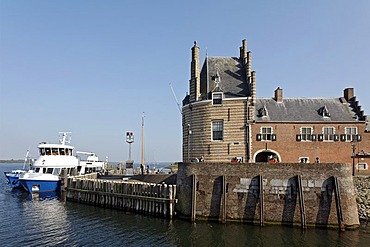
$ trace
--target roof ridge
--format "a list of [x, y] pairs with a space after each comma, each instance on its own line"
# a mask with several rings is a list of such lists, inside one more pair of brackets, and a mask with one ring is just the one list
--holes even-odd
[[[284, 97], [283, 100], [286, 99], [338, 99], [338, 101], [340, 97]], [[271, 99], [275, 100], [274, 97], [257, 97], [257, 99]]]

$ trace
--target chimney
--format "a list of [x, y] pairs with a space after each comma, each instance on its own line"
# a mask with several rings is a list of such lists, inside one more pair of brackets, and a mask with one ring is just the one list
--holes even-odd
[[240, 48], [240, 59], [244, 65], [246, 63], [247, 51], [247, 42], [245, 38], [243, 41], [242, 39], [242, 46]]
[[275, 98], [276, 102], [280, 103], [283, 102], [283, 90], [278, 87], [275, 91]]
[[346, 88], [344, 91], [344, 97], [348, 103], [350, 101], [354, 98], [354, 88]]
[[190, 102], [193, 102], [198, 100], [200, 96], [200, 70], [199, 53], [200, 49], [197, 45], [197, 41], [194, 41], [194, 45], [191, 50], [192, 50], [191, 72], [190, 87]]

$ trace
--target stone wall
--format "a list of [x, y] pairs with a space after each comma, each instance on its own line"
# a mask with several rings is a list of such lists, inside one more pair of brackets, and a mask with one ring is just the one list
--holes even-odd
[[356, 196], [356, 200], [358, 205], [358, 209], [359, 217], [361, 221], [366, 221], [370, 222], [370, 176], [367, 177], [363, 176], [356, 176], [358, 177], [354, 177], [354, 183]]
[[265, 163], [243, 164], [217, 163], [195, 163], [187, 164], [181, 163], [179, 167], [177, 178], [178, 199], [177, 212], [180, 217], [190, 218], [192, 210], [192, 175], [196, 175], [196, 218], [219, 220], [221, 216], [223, 204], [222, 187], [222, 175], [226, 180], [226, 219], [230, 221], [251, 222], [257, 223], [260, 219], [260, 207], [258, 177], [262, 174], [263, 181], [264, 205], [263, 210], [265, 223], [276, 223], [292, 225], [300, 223], [300, 209], [297, 191], [297, 175], [301, 175], [302, 181], [306, 219], [307, 225], [320, 226], [337, 226], [338, 221], [333, 189], [332, 175], [338, 178], [340, 192], [343, 221], [347, 227], [357, 227], [359, 222], [353, 182], [351, 174], [352, 170], [350, 164], [297, 164], [287, 163], [269, 164]]

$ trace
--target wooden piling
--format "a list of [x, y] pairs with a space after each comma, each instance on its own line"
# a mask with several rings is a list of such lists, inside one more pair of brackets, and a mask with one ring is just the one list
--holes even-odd
[[196, 176], [194, 173], [191, 177], [192, 181], [192, 187], [191, 204], [191, 222], [195, 222], [196, 216]]
[[61, 174], [61, 200], [65, 202], [66, 200], [67, 192], [66, 192], [67, 190], [66, 189], [68, 185], [68, 178], [67, 169], [63, 168]]
[[345, 227], [343, 221], [342, 211], [341, 206], [341, 202], [339, 186], [337, 178], [333, 176], [332, 179], [333, 186], [334, 190], [336, 207], [338, 223], [338, 230], [341, 231], [345, 231]]
[[99, 180], [95, 178], [90, 178], [82, 176], [78, 176], [69, 178], [67, 182], [68, 186], [66, 189], [67, 193], [67, 199], [78, 202], [88, 204], [137, 212], [138, 213], [154, 215], [172, 218], [175, 213], [175, 204], [177, 203], [176, 194], [176, 185], [158, 184], [136, 182], [134, 183], [123, 181]]
[[226, 178], [223, 174], [222, 179], [222, 215], [221, 219], [222, 223], [226, 224]]
[[301, 225], [302, 230], [303, 230], [307, 228], [306, 221], [305, 207], [304, 202], [304, 197], [303, 193], [302, 180], [301, 175], [297, 175], [297, 187], [299, 198], [300, 211]]
[[259, 175], [259, 195], [260, 211], [260, 226], [263, 226], [264, 224], [264, 194], [263, 183], [263, 179], [262, 175]]

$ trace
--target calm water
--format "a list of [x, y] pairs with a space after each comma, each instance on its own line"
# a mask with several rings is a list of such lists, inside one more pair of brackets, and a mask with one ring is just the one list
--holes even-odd
[[238, 224], [229, 224], [225, 225], [205, 222], [193, 224], [180, 220], [171, 221], [163, 219], [125, 213], [121, 211], [100, 208], [69, 202], [64, 203], [54, 198], [43, 199], [37, 198], [32, 198], [26, 193], [16, 190], [11, 190], [4, 177], [3, 171], [22, 167], [22, 165], [8, 165], [0, 164], [1, 175], [0, 180], [0, 246], [7, 246], [370, 246], [370, 226], [363, 226], [358, 230], [345, 232], [341, 234], [334, 230], [312, 229], [302, 232], [298, 229], [278, 226], [268, 226], [261, 228], [254, 226]]

